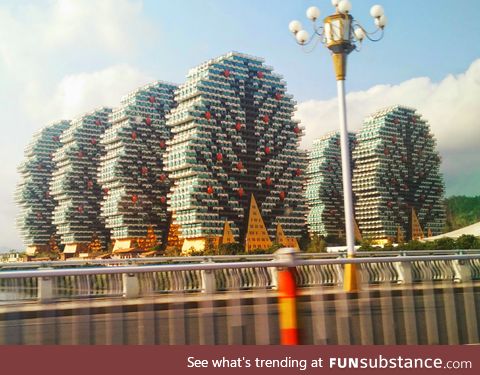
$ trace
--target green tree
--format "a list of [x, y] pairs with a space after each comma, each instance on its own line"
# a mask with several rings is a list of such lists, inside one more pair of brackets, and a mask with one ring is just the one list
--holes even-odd
[[479, 249], [480, 242], [480, 238], [476, 237], [472, 235], [461, 235], [456, 241], [456, 248], [459, 249]]
[[390, 242], [388, 242], [383, 246], [383, 250], [386, 251], [388, 251], [395, 250], [395, 249], [392, 242], [388, 241]]
[[322, 237], [315, 234], [314, 234], [310, 240], [310, 241], [306, 249], [307, 254], [308, 253], [313, 253], [326, 252], [327, 247], [327, 243]]
[[423, 250], [428, 249], [429, 245], [428, 245], [424, 242], [423, 242], [416, 240], [412, 240], [407, 243], [402, 244], [397, 247], [398, 250]]
[[164, 253], [163, 255], [167, 257], [176, 257], [180, 256], [181, 252], [181, 248], [176, 246], [167, 246], [164, 251]]
[[213, 237], [209, 236], [205, 238], [205, 244], [203, 252], [201, 254], [199, 253], [194, 255], [216, 255], [218, 250], [218, 249], [215, 245], [215, 243]]
[[262, 254], [272, 254], [279, 249], [283, 247], [281, 244], [274, 242], [269, 248], [265, 249], [257, 248], [259, 249], [253, 249], [248, 252], [247, 255]]
[[58, 260], [58, 253], [53, 253], [49, 251], [42, 251], [35, 255], [34, 260], [37, 259], [44, 259], [48, 258], [50, 260]]
[[435, 245], [435, 248], [439, 250], [449, 250], [456, 249], [457, 247], [456, 241], [454, 239], [450, 238], [441, 238], [439, 239], [434, 241]]
[[464, 227], [480, 221], [480, 196], [469, 197], [465, 196], [453, 196], [445, 199], [445, 206], [447, 219], [446, 222], [446, 232]]
[[323, 239], [325, 240], [327, 244], [329, 244], [333, 246], [342, 246], [346, 245], [346, 241], [344, 237], [342, 236], [334, 235], [330, 235]]
[[154, 246], [151, 250], [155, 251], [159, 253], [161, 253], [163, 251], [164, 247], [162, 244], [158, 244]]
[[366, 239], [362, 241], [358, 250], [361, 251], [370, 251], [377, 250], [377, 247], [373, 246], [371, 241], [370, 241]]
[[301, 238], [298, 241], [299, 247], [301, 251], [307, 251], [307, 249], [311, 241], [310, 239], [307, 231], [304, 231], [302, 234]]
[[221, 255], [234, 255], [241, 254], [245, 251], [244, 250], [243, 246], [241, 244], [234, 242], [236, 243], [221, 244], [218, 249], [218, 254]]
[[267, 253], [273, 253], [279, 249], [283, 247], [283, 245], [279, 243], [275, 242], [267, 249]]

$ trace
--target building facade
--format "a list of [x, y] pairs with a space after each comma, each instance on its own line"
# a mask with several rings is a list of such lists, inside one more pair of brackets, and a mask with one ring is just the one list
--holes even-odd
[[366, 118], [362, 129], [357, 135], [358, 144], [353, 153], [355, 166], [353, 174], [353, 190], [356, 196], [356, 218], [363, 237], [374, 240], [394, 239], [402, 236], [407, 240], [418, 237], [419, 228], [425, 233], [440, 234], [444, 228], [445, 218], [443, 203], [444, 184], [440, 170], [440, 157], [436, 147], [436, 143], [426, 120], [413, 109], [402, 106], [394, 106], [379, 111]]
[[[307, 179], [305, 196], [308, 208], [307, 224], [310, 235], [318, 235], [324, 237], [344, 237], [345, 226], [341, 159], [340, 136], [340, 132], [331, 132], [314, 141], [308, 157], [308, 166], [306, 170], [306, 179]], [[356, 141], [354, 133], [349, 133], [350, 150], [354, 149]], [[352, 161], [350, 166], [354, 167]]]
[[285, 81], [260, 59], [237, 53], [230, 53], [211, 60], [189, 71], [186, 82], [177, 91], [175, 97], [178, 104], [169, 117], [167, 123], [171, 128], [174, 137], [167, 143], [166, 165], [173, 183], [169, 199], [169, 209], [172, 213], [174, 224], [179, 225], [181, 236], [186, 239], [183, 246], [202, 247], [202, 242], [209, 236], [221, 236], [225, 220], [229, 223], [236, 242], [243, 242], [246, 236], [249, 204], [253, 194], [257, 203], [270, 237], [275, 238], [276, 226], [279, 222], [289, 237], [299, 237], [304, 229], [306, 210], [303, 195], [303, 171], [306, 161], [305, 156], [298, 148], [302, 130], [292, 118], [295, 104], [291, 96], [287, 94]]
[[34, 134], [33, 138], [25, 150], [25, 159], [18, 169], [20, 176], [20, 182], [17, 187], [16, 194], [16, 201], [21, 212], [17, 218], [17, 227], [26, 246], [28, 255], [34, 255], [40, 251], [47, 250], [50, 239], [55, 235], [55, 228], [52, 221], [54, 206], [54, 201], [49, 191], [49, 187], [54, 166], [53, 155], [61, 145], [60, 138], [63, 131], [71, 124], [67, 121], [60, 121], [44, 128]]
[[170, 187], [170, 180], [163, 166], [166, 143], [170, 138], [170, 129], [166, 125], [166, 115], [174, 106], [173, 96], [176, 85], [161, 82], [156, 82], [138, 89], [123, 98], [120, 106], [111, 113], [109, 119], [111, 124], [102, 138], [101, 143], [105, 148], [105, 155], [101, 157], [101, 163], [99, 171], [99, 181], [104, 193], [101, 212], [111, 236], [115, 240], [115, 249], [139, 246], [136, 239], [145, 237], [148, 228], [154, 229], [160, 242], [161, 237], [165, 237], [168, 231], [168, 221], [166, 196]]
[[88, 252], [88, 246], [90, 242], [99, 240], [105, 249], [108, 238], [100, 212], [100, 204], [103, 192], [97, 180], [97, 174], [100, 158], [103, 152], [103, 147], [100, 143], [100, 138], [109, 126], [108, 117], [112, 110], [108, 108], [101, 108], [71, 121], [71, 126], [59, 137], [63, 147], [58, 149], [54, 156], [55, 168], [51, 182], [50, 192], [56, 202], [56, 206], [54, 211], [53, 222], [61, 239], [61, 243], [65, 245], [64, 253], [77, 253]]

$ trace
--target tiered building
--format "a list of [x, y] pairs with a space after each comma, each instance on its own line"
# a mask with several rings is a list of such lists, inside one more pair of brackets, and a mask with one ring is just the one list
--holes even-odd
[[101, 108], [76, 119], [72, 121], [71, 126], [61, 135], [60, 140], [63, 145], [54, 155], [55, 168], [52, 179], [50, 192], [56, 202], [53, 221], [61, 238], [61, 243], [65, 245], [64, 254], [71, 254], [86, 253], [91, 243], [98, 248], [98, 240], [105, 249], [108, 239], [108, 234], [105, 230], [104, 222], [100, 214], [100, 204], [103, 192], [97, 180], [97, 170], [99, 166], [100, 157], [103, 152], [103, 147], [100, 143], [100, 138], [105, 131], [109, 127], [108, 116], [112, 109]]
[[[275, 242], [294, 247], [306, 228], [307, 212], [310, 234], [343, 237], [344, 223], [340, 143], [338, 133], [331, 133], [315, 142], [309, 158], [298, 148], [303, 130], [293, 118], [296, 103], [286, 91], [286, 83], [261, 59], [238, 53], [229, 53], [200, 65], [189, 72], [186, 83], [181, 87], [159, 81], [143, 87], [124, 97], [116, 110], [102, 108], [69, 122], [59, 122], [40, 131], [25, 152], [26, 159], [19, 169], [23, 179], [17, 190], [16, 199], [21, 209], [18, 224], [31, 255], [40, 250], [49, 248], [58, 251], [55, 234], [59, 235], [66, 254], [97, 253], [106, 248], [110, 238], [115, 240], [115, 249], [142, 251], [169, 240], [171, 251], [181, 246], [185, 252], [204, 249], [206, 244], [242, 243], [247, 251], [268, 248]], [[381, 241], [417, 238], [441, 233], [445, 219], [442, 199], [444, 190], [436, 144], [425, 120], [411, 108], [396, 106], [377, 112], [365, 120], [363, 128], [357, 136], [350, 135], [356, 222], [364, 238]]]
[[173, 95], [176, 85], [161, 82], [157, 82], [138, 89], [122, 99], [121, 106], [113, 111], [110, 116], [111, 127], [106, 131], [101, 142], [107, 152], [102, 158], [99, 174], [99, 182], [102, 186], [104, 194], [102, 205], [102, 215], [111, 234], [111, 238], [115, 240], [115, 250], [140, 247], [140, 243], [149, 244], [149, 242], [137, 240], [146, 236], [148, 228], [152, 228], [158, 235], [158, 241], [168, 233], [168, 221], [166, 197], [170, 186], [170, 181], [163, 165], [166, 143], [170, 138], [170, 130], [166, 125], [165, 115], [174, 107]]
[[168, 125], [172, 128], [173, 138], [168, 142], [166, 163], [173, 185], [169, 199], [169, 209], [173, 215], [173, 222], [179, 225], [181, 235], [184, 239], [183, 248], [203, 248], [207, 236], [222, 237], [224, 222], [228, 221], [236, 242], [245, 242], [249, 205], [252, 194], [256, 200], [270, 238], [274, 240], [278, 222], [289, 237], [299, 237], [304, 229], [306, 209], [303, 197], [303, 170], [306, 160], [298, 148], [302, 130], [292, 118], [296, 102], [286, 92], [285, 81], [260, 59], [237, 53], [230, 53], [200, 65], [189, 72], [186, 83], [181, 86], [176, 93], [177, 106], [168, 118]]
[[[308, 208], [309, 209], [307, 218], [308, 228], [311, 235], [315, 234], [325, 237], [344, 237], [345, 226], [341, 159], [340, 136], [340, 132], [331, 132], [314, 141], [313, 146], [309, 153], [309, 159], [306, 174], [307, 179], [305, 196]], [[350, 146], [350, 150], [354, 149], [356, 141], [353, 133], [349, 133]], [[354, 167], [352, 161], [350, 166]]]
[[436, 143], [430, 131], [428, 123], [413, 109], [401, 106], [394, 106], [376, 112], [365, 120], [363, 128], [357, 135], [358, 144], [353, 153], [355, 164], [353, 176], [353, 190], [356, 196], [356, 218], [363, 237], [374, 240], [397, 239], [402, 237], [406, 240], [420, 237], [424, 234], [429, 233], [436, 235], [441, 233], [444, 226], [445, 216], [442, 200], [444, 191], [443, 180], [439, 170], [440, 158], [436, 148]]
[[30, 144], [25, 149], [25, 159], [18, 169], [21, 176], [21, 181], [17, 187], [16, 196], [16, 201], [20, 209], [20, 213], [17, 219], [17, 225], [24, 242], [27, 246], [27, 255], [32, 256], [41, 251], [49, 251], [50, 244], [55, 234], [55, 228], [51, 221], [54, 207], [54, 202], [49, 192], [49, 186], [54, 165], [52, 160], [54, 152], [61, 146], [60, 135], [69, 125], [69, 121], [60, 121], [44, 128], [35, 134]]

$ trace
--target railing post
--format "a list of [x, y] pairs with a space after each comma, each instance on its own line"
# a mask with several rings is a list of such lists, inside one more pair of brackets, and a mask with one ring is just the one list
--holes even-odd
[[459, 260], [454, 260], [452, 261], [452, 265], [454, 272], [454, 282], [460, 283], [462, 282], [471, 281], [472, 277], [471, 275], [471, 271], [468, 265], [465, 261]]
[[201, 289], [202, 293], [206, 293], [210, 294], [215, 292], [216, 288], [215, 275], [213, 270], [201, 270]]
[[292, 248], [283, 248], [278, 250], [275, 254], [278, 261], [290, 263], [291, 266], [277, 268], [277, 282], [279, 306], [279, 314], [281, 345], [298, 345], [299, 343], [297, 319], [297, 303], [296, 299], [297, 293], [297, 289], [295, 277], [296, 271], [295, 265], [296, 263], [296, 251]]
[[[395, 262], [394, 265], [396, 272], [397, 270], [398, 276], [397, 283], [400, 284], [407, 284], [407, 285], [412, 283], [412, 266], [410, 262]], [[401, 254], [400, 257], [402, 256]]]
[[38, 300], [42, 303], [47, 302], [53, 299], [53, 278], [51, 277], [39, 277], [38, 280]]
[[277, 268], [273, 267], [269, 267], [269, 271], [271, 278], [271, 284], [272, 290], [278, 290], [278, 272]]
[[[210, 294], [215, 292], [216, 291], [216, 287], [215, 274], [213, 270], [202, 270], [200, 271], [201, 279], [201, 292], [204, 293]], [[201, 263], [213, 263], [213, 262], [212, 258], [207, 258]]]
[[[342, 286], [344, 283], [344, 269], [341, 264], [334, 264], [335, 271], [337, 276], [337, 283], [335, 283], [339, 286]], [[342, 259], [345, 257], [342, 255], [338, 257], [336, 258], [338, 259]]]
[[135, 298], [139, 297], [140, 293], [140, 287], [138, 278], [137, 274], [133, 273], [124, 273], [123, 275], [122, 273], [123, 293], [123, 297], [126, 298]]

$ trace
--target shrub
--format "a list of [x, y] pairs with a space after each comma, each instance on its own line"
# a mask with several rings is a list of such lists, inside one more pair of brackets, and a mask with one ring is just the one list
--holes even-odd
[[307, 246], [306, 251], [307, 253], [311, 253], [326, 252], [327, 247], [327, 243], [322, 237], [315, 234], [314, 234], [311, 239]]
[[439, 239], [434, 241], [435, 245], [435, 249], [442, 250], [448, 250], [455, 249], [457, 248], [457, 244], [455, 240], [451, 238], [441, 238]]
[[371, 241], [367, 240], [363, 240], [361, 243], [360, 247], [359, 247], [358, 251], [370, 251], [377, 250], [377, 248], [376, 247], [372, 245]]
[[167, 257], [175, 257], [180, 256], [181, 252], [181, 248], [173, 246], [167, 246], [165, 250], [163, 255]]
[[218, 254], [221, 255], [234, 255], [243, 254], [244, 252], [244, 247], [239, 243], [234, 242], [236, 243], [222, 244], [220, 245], [218, 249]]
[[480, 247], [480, 239], [472, 235], [461, 235], [456, 241], [456, 247], [459, 249], [479, 249]]

